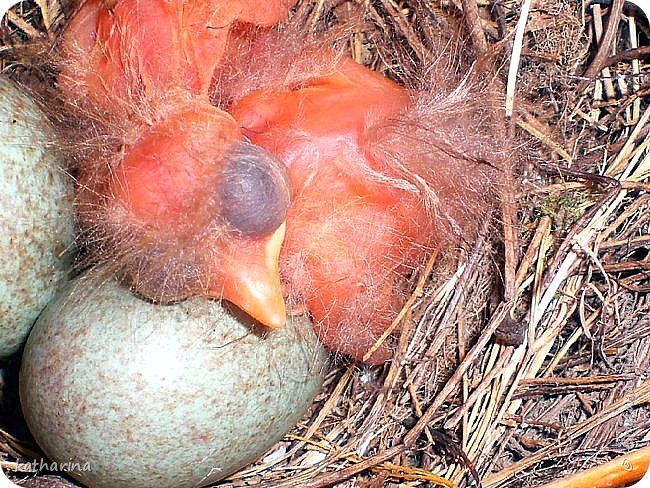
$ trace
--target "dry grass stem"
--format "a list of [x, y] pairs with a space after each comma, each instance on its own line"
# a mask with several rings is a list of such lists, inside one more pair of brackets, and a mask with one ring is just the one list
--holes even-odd
[[[391, 333], [398, 336], [396, 359], [383, 367], [372, 368], [341, 360], [333, 362], [322, 391], [303, 420], [259, 461], [220, 483], [221, 487], [425, 487], [536, 487], [624, 486], [648, 469], [650, 433], [650, 148], [650, 26], [639, 10], [621, 0], [593, 3], [570, 0], [492, 2], [415, 0], [301, 0], [295, 14], [312, 33], [346, 22], [355, 24], [342, 46], [354, 59], [403, 82], [415, 69], [421, 77], [436, 58], [435, 42], [449, 42], [460, 34], [467, 42], [454, 48], [454, 62], [471, 64], [471, 56], [487, 53], [498, 70], [495, 76], [505, 91], [499, 100], [504, 130], [532, 155], [527, 161], [516, 161], [499, 196], [500, 207], [484, 214], [478, 238], [451, 251], [437, 250], [415, 275], [401, 314], [367, 354], [371, 355]], [[68, 18], [68, 2], [41, 0], [11, 12], [3, 21], [2, 67], [9, 75], [23, 78], [31, 66], [21, 64], [19, 43], [52, 38]], [[0, 434], [1, 466], [22, 479], [37, 448], [8, 425]], [[611, 476], [618, 485], [605, 484]]]

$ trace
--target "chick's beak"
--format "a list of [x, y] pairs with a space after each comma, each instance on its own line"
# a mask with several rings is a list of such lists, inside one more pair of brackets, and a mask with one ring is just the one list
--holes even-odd
[[231, 244], [224, 252], [224, 257], [222, 267], [222, 285], [217, 289], [212, 290], [212, 294], [216, 297], [228, 300], [265, 326], [272, 328], [280, 328], [284, 326], [286, 321], [286, 309], [280, 280], [278, 263], [280, 251], [285, 233], [285, 222], [279, 228], [267, 237], [237, 246]]

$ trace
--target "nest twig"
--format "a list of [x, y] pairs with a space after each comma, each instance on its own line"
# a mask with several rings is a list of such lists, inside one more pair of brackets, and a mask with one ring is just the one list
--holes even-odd
[[[427, 268], [394, 328], [401, 329], [398, 354], [390, 365], [377, 369], [341, 363], [331, 370], [310, 414], [260, 461], [225, 480], [219, 486], [397, 486], [537, 486], [557, 478], [545, 487], [581, 486], [576, 479], [597, 480], [626, 460], [635, 468], [619, 470], [621, 484], [631, 481], [622, 474], [642, 472], [650, 433], [650, 318], [650, 145], [648, 65], [650, 28], [642, 13], [618, 0], [603, 4], [556, 0], [532, 6], [522, 40], [520, 65], [515, 88], [513, 127], [538, 143], [545, 165], [520, 168], [516, 177], [523, 182], [519, 209], [505, 206], [499, 233], [490, 225], [473, 247], [446, 267]], [[477, 52], [484, 52], [499, 41], [508, 46], [520, 14], [519, 2], [373, 0], [369, 2], [302, 0], [297, 8], [306, 17], [306, 29], [326, 28], [327, 19], [364, 12], [364, 19], [349, 39], [350, 56], [397, 79], [427, 61], [429, 29], [457, 29], [459, 17]], [[65, 19], [61, 5], [55, 0], [15, 8], [3, 22], [6, 39], [19, 39], [23, 44], [52, 35]], [[0, 446], [6, 460], [3, 465], [21, 478], [30, 453], [7, 432]], [[20, 65], [6, 41], [2, 53], [3, 69], [20, 75]], [[72, 483], [58, 477], [62, 487]]]

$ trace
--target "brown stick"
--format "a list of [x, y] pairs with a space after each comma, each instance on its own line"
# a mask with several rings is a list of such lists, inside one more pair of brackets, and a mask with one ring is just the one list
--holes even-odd
[[610, 56], [604, 61], [603, 67], [609, 67], [618, 63], [634, 59], [641, 59], [647, 56], [650, 56], [650, 46], [639, 46], [641, 47], [625, 50]]
[[487, 41], [480, 21], [480, 17], [476, 0], [462, 0], [462, 4], [465, 15], [465, 20], [469, 28], [472, 41], [479, 54], [485, 54], [488, 49]]
[[605, 463], [571, 475], [559, 480], [553, 481], [538, 488], [621, 488], [637, 481], [641, 479], [648, 470], [650, 462], [650, 446], [648, 446], [615, 458]]
[[311, 482], [302, 482], [301, 485], [305, 488], [324, 488], [343, 481], [351, 477], [390, 459], [407, 450], [407, 445], [400, 444], [358, 463], [343, 469], [317, 477]]
[[625, 0], [613, 0], [610, 10], [606, 30], [601, 42], [596, 56], [588, 68], [583, 75], [583, 80], [578, 84], [577, 91], [578, 93], [582, 92], [591, 81], [604, 67], [617, 32], [619, 23]]

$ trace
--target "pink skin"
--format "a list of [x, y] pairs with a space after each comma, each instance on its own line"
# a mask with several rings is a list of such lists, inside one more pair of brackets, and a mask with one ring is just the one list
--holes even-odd
[[[81, 95], [125, 126], [124, 153], [115, 169], [98, 163], [80, 167], [79, 199], [82, 207], [101, 208], [96, 215], [89, 211], [87, 224], [110, 229], [132, 226], [140, 243], [167, 242], [170, 254], [191, 252], [199, 269], [196, 286], [190, 286], [182, 292], [227, 298], [267, 325], [281, 326], [285, 315], [279, 279], [281, 275], [289, 303], [305, 305], [313, 317], [316, 332], [326, 346], [360, 360], [392, 321], [405, 301], [399, 286], [429, 251], [436, 230], [418, 192], [405, 191], [373, 176], [402, 177], [375, 145], [390, 133], [390, 120], [407, 110], [411, 102], [405, 90], [380, 75], [347, 59], [337, 60], [327, 48], [316, 54], [336, 69], [325, 74], [317, 70], [304, 73], [300, 87], [281, 85], [252, 90], [224, 110], [209, 104], [220, 94], [210, 93], [213, 74], [225, 57], [230, 33], [255, 40], [256, 30], [241, 27], [245, 23], [267, 27], [284, 18], [293, 1], [255, 2], [251, 0], [192, 2], [177, 0], [116, 0], [109, 8], [99, 0], [86, 1], [63, 38], [62, 50], [69, 59], [59, 79], [62, 95], [73, 100]], [[224, 232], [205, 233], [218, 207], [212, 208], [210, 192], [233, 144], [246, 138], [266, 150], [289, 167], [293, 197], [283, 232], [257, 238], [224, 237]], [[367, 362], [378, 365], [391, 357], [391, 347], [384, 343]], [[251, 297], [248, 290], [260, 283], [261, 295]]]
[[[338, 66], [338, 72], [326, 78], [316, 78], [300, 90], [259, 90], [240, 100], [229, 110], [252, 141], [273, 152], [289, 166], [294, 190], [294, 199], [287, 220], [287, 232], [281, 256], [280, 269], [283, 277], [289, 284], [289, 291], [302, 299], [311, 313], [320, 339], [332, 349], [361, 359], [396, 316], [404, 300], [396, 287], [411, 267], [421, 260], [426, 250], [422, 245], [432, 231], [419, 195], [405, 192], [371, 180], [363, 168], [367, 166], [376, 171], [391, 174], [386, 161], [370, 153], [375, 134], [368, 130], [369, 120], [381, 124], [409, 106], [409, 99], [402, 89], [383, 77], [344, 58]], [[392, 355], [389, 347], [384, 343], [368, 362], [381, 363]]]

